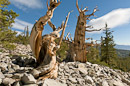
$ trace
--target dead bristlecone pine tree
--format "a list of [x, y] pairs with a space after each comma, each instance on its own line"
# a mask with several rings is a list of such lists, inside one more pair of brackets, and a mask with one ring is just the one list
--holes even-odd
[[[57, 0], [50, 0], [50, 4], [48, 6], [48, 0], [47, 1], [47, 7], [48, 9], [45, 16], [41, 17], [34, 25], [31, 32], [30, 39], [29, 38], [31, 48], [34, 55], [35, 55], [38, 67], [31, 72], [35, 71], [39, 71], [35, 74], [32, 74], [39, 80], [43, 80], [47, 78], [56, 78], [57, 76], [58, 64], [56, 60], [56, 52], [60, 47], [64, 34], [65, 30], [68, 20], [70, 13], [69, 11], [67, 18], [66, 16], [66, 21], [62, 23], [61, 27], [56, 28], [51, 22], [51, 18], [53, 17], [53, 13], [54, 11], [60, 4], [61, 3], [60, 0], [58, 0], [58, 3]], [[42, 37], [42, 33], [44, 28], [44, 26], [48, 23], [53, 30], [53, 32], [49, 34], [47, 34]], [[56, 38], [60, 38], [59, 43], [57, 44], [55, 43], [55, 39], [58, 39]], [[62, 29], [62, 32], [61, 37], [59, 33]]]
[[84, 13], [88, 11], [88, 8], [87, 7], [83, 9], [83, 10], [79, 8], [78, 4], [78, 0], [76, 2], [76, 6], [78, 10], [79, 14], [77, 22], [77, 26], [76, 27], [74, 39], [73, 48], [71, 48], [71, 51], [70, 56], [71, 60], [75, 61], [86, 62], [87, 61], [86, 56], [86, 51], [85, 36], [85, 32], [87, 31], [88, 32], [99, 31], [102, 29], [97, 30], [97, 29], [88, 30], [85, 28], [92, 28], [92, 26], [86, 26], [87, 22], [88, 19], [89, 21], [89, 17], [94, 16], [94, 14], [97, 10], [97, 6], [93, 11], [94, 12], [88, 15], [84, 15], [86, 14]]

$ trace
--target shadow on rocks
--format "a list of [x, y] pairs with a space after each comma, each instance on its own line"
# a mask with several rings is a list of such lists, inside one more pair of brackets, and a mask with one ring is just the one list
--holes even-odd
[[21, 67], [36, 67], [36, 59], [35, 58], [30, 56], [31, 57], [26, 56], [14, 55], [12, 57], [12, 63], [19, 65]]

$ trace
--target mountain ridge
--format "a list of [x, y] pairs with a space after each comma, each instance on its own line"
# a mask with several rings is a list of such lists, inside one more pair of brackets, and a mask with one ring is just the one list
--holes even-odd
[[118, 43], [115, 47], [116, 49], [129, 50], [130, 50], [130, 45], [118, 45]]

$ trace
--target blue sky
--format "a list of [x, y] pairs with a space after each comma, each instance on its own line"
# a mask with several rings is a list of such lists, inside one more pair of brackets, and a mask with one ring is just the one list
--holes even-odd
[[[99, 29], [105, 26], [106, 21], [107, 22], [109, 27], [113, 30], [114, 40], [116, 44], [125, 45], [130, 45], [130, 38], [129, 40], [130, 34], [130, 0], [79, 0], [79, 8], [84, 7], [88, 6], [88, 7], [90, 11], [86, 12], [86, 14], [90, 14], [97, 5], [99, 10], [94, 14], [98, 17], [91, 17], [92, 20], [87, 22], [87, 24], [92, 25], [95, 27], [93, 28]], [[11, 4], [12, 5], [9, 5], [8, 9], [12, 9], [17, 13], [19, 14], [19, 18], [18, 16], [13, 25], [13, 30], [16, 30], [22, 32], [26, 25], [27, 26], [28, 24], [30, 31], [36, 20], [37, 20], [42, 16], [44, 16], [47, 10], [46, 5], [46, 1], [48, 0], [10, 0]], [[77, 16], [79, 15], [78, 11], [76, 7], [76, 0], [61, 0], [62, 2], [56, 9], [54, 12], [54, 15], [52, 19], [51, 20], [53, 24], [57, 27], [61, 25], [62, 21], [66, 19], [65, 18], [68, 12], [72, 10], [74, 10], [73, 11], [70, 16], [66, 30], [65, 35], [69, 32], [70, 32], [73, 38], [75, 30], [76, 27], [77, 19], [76, 15]], [[91, 37], [95, 40], [99, 40], [101, 36], [104, 36], [104, 33], [103, 35], [101, 30], [100, 32], [88, 33], [86, 33], [86, 39], [87, 37]], [[43, 33], [44, 34], [52, 32], [52, 29], [47, 25], [46, 25], [44, 30]]]

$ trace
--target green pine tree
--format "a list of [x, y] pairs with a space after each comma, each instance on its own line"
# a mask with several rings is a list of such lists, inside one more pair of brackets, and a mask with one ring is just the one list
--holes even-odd
[[14, 46], [11, 44], [10, 43], [14, 42], [15, 38], [16, 40], [16, 35], [17, 33], [16, 32], [11, 30], [12, 24], [12, 23], [16, 22], [13, 20], [19, 15], [17, 14], [12, 10], [7, 10], [8, 5], [10, 4], [9, 0], [0, 0], [0, 44], [1, 44], [5, 47], [11, 49], [13, 48], [10, 46]]
[[16, 38], [17, 38], [16, 41], [16, 43], [22, 44], [26, 45], [29, 44], [29, 30], [28, 25], [26, 28], [25, 26], [23, 33], [19, 34]]
[[26, 45], [29, 44], [29, 29], [27, 25], [26, 30], [25, 43]]
[[112, 67], [116, 66], [116, 64], [115, 60], [117, 57], [115, 47], [114, 49], [115, 43], [114, 42], [112, 33], [113, 31], [108, 30], [111, 28], [108, 28], [107, 24], [106, 24], [104, 32], [105, 33], [105, 37], [101, 37], [101, 61], [103, 61], [108, 64], [108, 65]]
[[23, 36], [26, 37], [26, 26], [24, 29]]
[[29, 29], [27, 25], [26, 37], [28, 38], [29, 36]]
[[16, 22], [13, 20], [19, 15], [12, 10], [7, 10], [8, 5], [10, 4], [9, 0], [0, 0], [0, 29], [5, 30], [6, 30], [10, 27], [11, 28], [12, 27], [12, 23]]
[[98, 48], [90, 47], [87, 53], [87, 59], [89, 62], [96, 63], [100, 61], [99, 51]]

